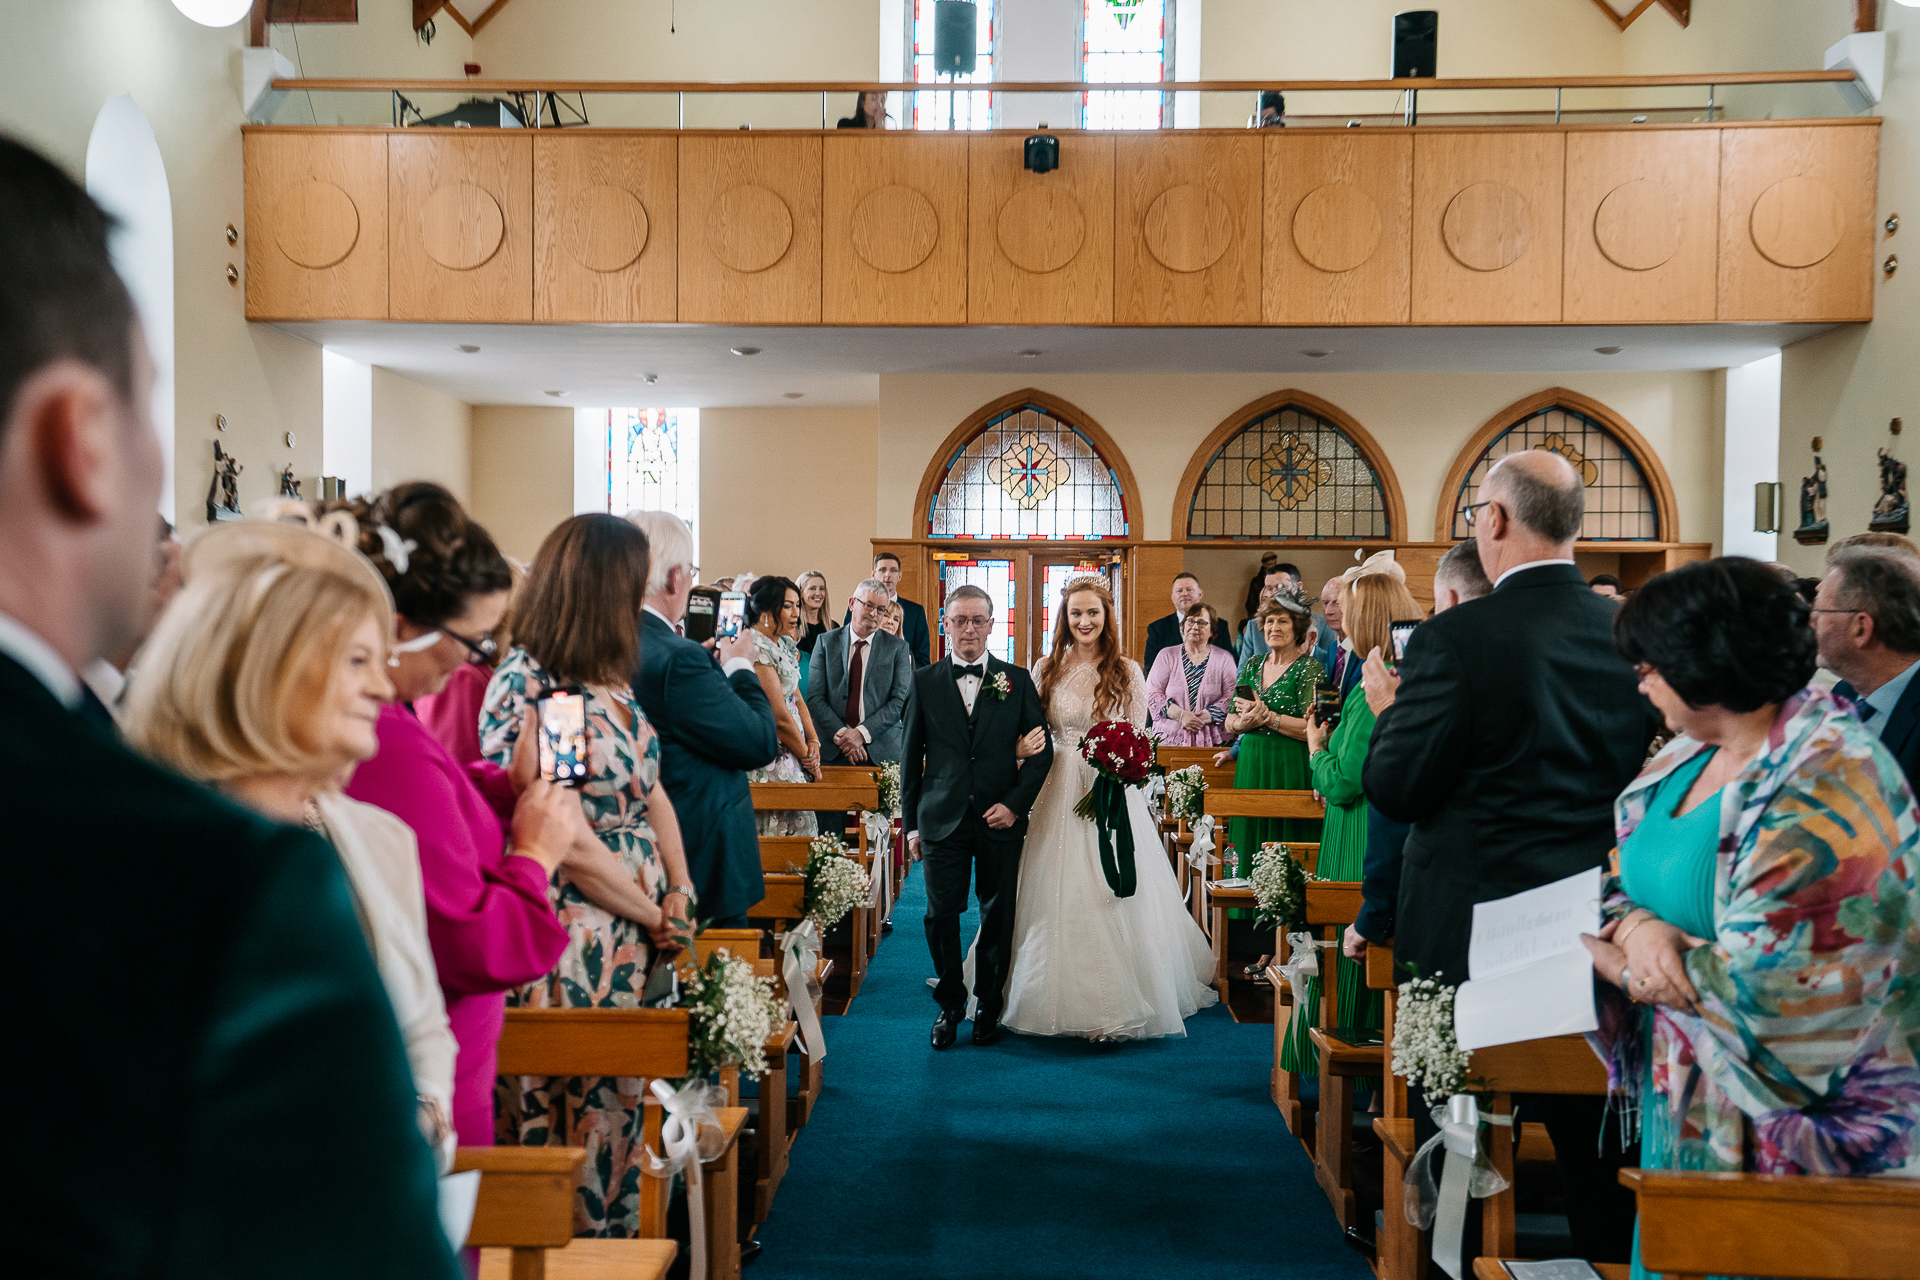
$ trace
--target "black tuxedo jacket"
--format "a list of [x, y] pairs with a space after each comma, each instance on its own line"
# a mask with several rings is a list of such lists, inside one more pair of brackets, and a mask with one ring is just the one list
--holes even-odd
[[[273, 824], [135, 755], [82, 713], [68, 711], [22, 666], [0, 655], [0, 804], [6, 815], [5, 862], [14, 909], [0, 935], [0, 962], [15, 979], [9, 995], [10, 1044], [0, 1076], [5, 1097], [41, 1100], [12, 1108], [8, 1141], [33, 1157], [32, 1175], [11, 1178], [4, 1220], [18, 1274], [251, 1280], [255, 1277], [456, 1279], [462, 1274], [438, 1223], [433, 1162], [416, 1126], [414, 1085], [390, 1003], [359, 926], [338, 857], [317, 835]], [[48, 1080], [57, 1078], [64, 1102], [46, 1099]]]
[[1396, 957], [1450, 984], [1466, 980], [1472, 907], [1602, 864], [1614, 843], [1612, 802], [1637, 773], [1660, 721], [1611, 643], [1616, 606], [1591, 592], [1573, 565], [1548, 565], [1515, 573], [1490, 595], [1438, 614], [1413, 632], [1396, 701], [1378, 719], [1363, 776], [1367, 797], [1387, 818], [1413, 824], [1405, 846], [1395, 923]]
[[[1916, 771], [1920, 769], [1920, 676], [1911, 681], [1896, 704], [1880, 734], [1882, 744], [1898, 761], [1911, 789], [1916, 787]], [[1856, 714], [1865, 705], [1862, 696], [1844, 679], [1835, 685], [1834, 693], [1856, 703]]]
[[[953, 675], [953, 660], [948, 657], [915, 673], [906, 719], [906, 746], [901, 768], [904, 829], [918, 831], [924, 844], [949, 837], [968, 815], [982, 815], [995, 804], [1005, 804], [1019, 819], [1010, 829], [989, 832], [989, 838], [1014, 842], [1024, 838], [1028, 814], [1053, 760], [1050, 740], [1039, 754], [1022, 762], [1013, 757], [1017, 739], [1046, 721], [1028, 670], [987, 657], [987, 672], [970, 717]], [[989, 685], [1000, 672], [1009, 676], [1010, 690], [1005, 698], [996, 698]]]
[[[1149, 623], [1142, 667], [1143, 671], [1151, 671], [1155, 658], [1162, 649], [1180, 646], [1183, 642], [1180, 632], [1178, 616], [1172, 613]], [[1231, 654], [1237, 653], [1225, 620], [1216, 616], [1211, 643]]]

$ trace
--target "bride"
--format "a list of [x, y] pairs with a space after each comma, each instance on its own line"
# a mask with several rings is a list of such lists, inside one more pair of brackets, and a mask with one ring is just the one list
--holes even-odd
[[1065, 587], [1050, 656], [1034, 668], [1039, 694], [1055, 744], [1054, 762], [1032, 810], [1021, 861], [1014, 931], [1014, 953], [1002, 1024], [1026, 1034], [1111, 1039], [1184, 1035], [1184, 1019], [1218, 1000], [1209, 984], [1214, 968], [1209, 942], [1185, 909], [1156, 826], [1139, 788], [1126, 789], [1134, 836], [1138, 889], [1129, 899], [1115, 898], [1100, 869], [1096, 829], [1073, 811], [1096, 777], [1077, 749], [1086, 731], [1099, 720], [1125, 719], [1144, 729], [1148, 723], [1146, 683], [1139, 664], [1121, 655], [1109, 588], [1100, 577], [1073, 579]]

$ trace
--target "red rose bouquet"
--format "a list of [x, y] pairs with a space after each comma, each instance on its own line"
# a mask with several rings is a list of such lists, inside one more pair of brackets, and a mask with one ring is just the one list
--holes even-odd
[[1093, 822], [1098, 833], [1103, 875], [1117, 898], [1131, 897], [1136, 887], [1133, 834], [1125, 797], [1126, 787], [1142, 785], [1153, 771], [1156, 742], [1147, 732], [1126, 721], [1107, 720], [1094, 724], [1080, 743], [1080, 754], [1094, 769], [1097, 777], [1088, 793], [1076, 804], [1076, 814]]

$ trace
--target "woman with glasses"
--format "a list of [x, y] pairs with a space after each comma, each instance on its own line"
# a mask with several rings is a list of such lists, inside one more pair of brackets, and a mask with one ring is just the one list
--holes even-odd
[[444, 632], [467, 651], [467, 660], [455, 669], [439, 692], [416, 699], [413, 705], [417, 717], [463, 766], [482, 759], [477, 728], [487, 685], [499, 659], [512, 645], [512, 610], [526, 571], [514, 561], [508, 561], [513, 583], [502, 619], [488, 634], [473, 636], [451, 630]]

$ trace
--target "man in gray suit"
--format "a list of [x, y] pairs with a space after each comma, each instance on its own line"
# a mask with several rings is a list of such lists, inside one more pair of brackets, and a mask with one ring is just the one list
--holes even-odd
[[825, 632], [817, 640], [811, 661], [807, 702], [822, 743], [822, 762], [828, 764], [856, 764], [900, 761], [905, 740], [902, 719], [912, 685], [913, 657], [905, 641], [879, 628], [882, 612], [892, 597], [885, 584], [875, 578], [859, 583], [849, 602], [848, 625]]

